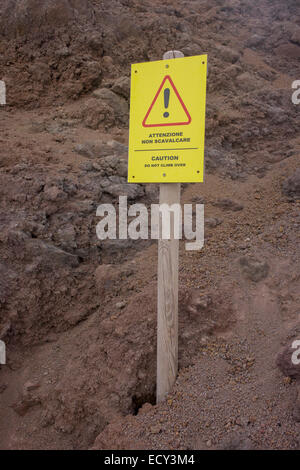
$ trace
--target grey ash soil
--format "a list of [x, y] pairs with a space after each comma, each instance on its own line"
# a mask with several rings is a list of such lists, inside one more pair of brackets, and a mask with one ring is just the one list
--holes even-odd
[[[300, 449], [300, 388], [298, 371], [291, 379], [277, 367], [279, 352], [294, 338], [299, 338], [300, 244], [299, 108], [291, 102], [291, 83], [300, 78], [300, 14], [298, 1], [261, 0], [258, 5], [248, 0], [158, 1], [3, 0], [0, 7], [0, 79], [7, 83], [7, 107], [0, 107], [0, 337], [7, 344], [7, 365], [0, 367], [0, 449], [216, 449]], [[96, 207], [103, 202], [117, 203], [118, 195], [127, 195], [130, 202], [157, 202], [158, 186], [126, 184], [130, 63], [160, 59], [165, 51], [172, 49], [182, 50], [186, 56], [207, 53], [209, 62], [206, 132], [206, 183], [182, 186], [182, 203], [204, 202], [206, 225], [204, 250], [188, 253], [180, 243], [179, 376], [174, 388], [164, 402], [155, 406], [157, 246], [155, 242], [99, 241], [96, 236]]]

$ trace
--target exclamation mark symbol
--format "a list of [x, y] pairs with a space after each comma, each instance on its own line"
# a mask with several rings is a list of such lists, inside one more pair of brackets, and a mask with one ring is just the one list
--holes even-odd
[[[170, 95], [170, 89], [168, 88], [167, 87], [164, 91], [164, 105], [165, 109], [168, 109], [169, 105]], [[166, 110], [163, 115], [165, 118], [169, 117], [169, 114]]]

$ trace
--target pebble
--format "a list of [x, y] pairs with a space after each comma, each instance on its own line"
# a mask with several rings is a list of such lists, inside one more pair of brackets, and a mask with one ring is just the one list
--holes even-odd
[[116, 303], [116, 308], [121, 309], [122, 309], [126, 306], [126, 302], [125, 301], [121, 301], [121, 302]]

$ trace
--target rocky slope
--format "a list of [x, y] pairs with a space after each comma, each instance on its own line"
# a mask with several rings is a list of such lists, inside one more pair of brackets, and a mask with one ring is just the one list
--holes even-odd
[[[8, 364], [0, 369], [0, 448], [128, 448], [133, 446], [152, 448], [299, 448], [299, 375], [289, 374], [279, 358], [278, 362], [286, 377], [276, 368], [277, 352], [299, 334], [299, 203], [300, 199], [299, 156], [299, 108], [291, 102], [291, 83], [300, 77], [299, 1], [262, 0], [258, 5], [248, 0], [206, 1], [65, 0], [61, 1], [3, 0], [0, 7], [0, 78], [7, 84], [7, 106], [0, 108], [0, 224], [0, 338], [7, 343]], [[206, 139], [206, 180], [204, 185], [188, 185], [183, 188], [182, 202], [204, 202], [206, 214], [206, 244], [200, 253], [188, 253], [180, 246], [180, 374], [174, 390], [164, 403], [155, 407], [156, 244], [148, 242], [99, 241], [96, 236], [96, 207], [101, 202], [116, 202], [120, 194], [128, 195], [129, 201], [154, 202], [157, 197], [157, 186], [126, 184], [130, 63], [160, 59], [166, 50], [181, 49], [185, 55], [208, 53], [209, 63]]]

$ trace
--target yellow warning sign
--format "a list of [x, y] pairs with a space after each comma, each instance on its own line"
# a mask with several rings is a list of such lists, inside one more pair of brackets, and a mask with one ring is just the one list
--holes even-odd
[[132, 65], [131, 78], [130, 123], [129, 148], [128, 181], [144, 183], [149, 182], [155, 183], [162, 182], [203, 182], [204, 168], [205, 107], [206, 93], [207, 55], [180, 58], [136, 64]]

